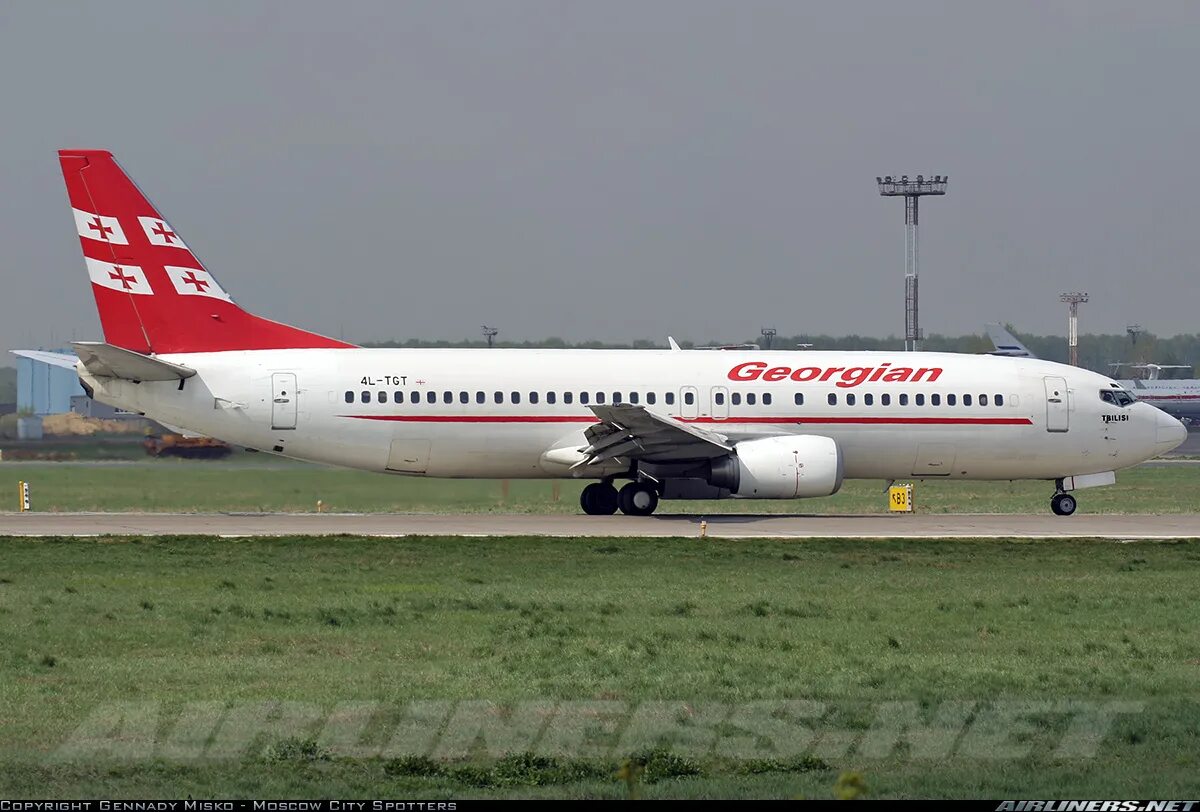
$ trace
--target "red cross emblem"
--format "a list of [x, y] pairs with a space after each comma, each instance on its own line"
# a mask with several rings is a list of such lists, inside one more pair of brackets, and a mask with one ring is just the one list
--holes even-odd
[[194, 271], [189, 271], [187, 275], [182, 277], [181, 280], [184, 283], [193, 285], [197, 292], [206, 292], [206, 289], [211, 283], [205, 280], [200, 279], [196, 276]]
[[110, 278], [120, 282], [124, 289], [131, 290], [133, 285], [129, 284], [138, 280], [135, 276], [125, 276], [122, 266], [114, 266], [114, 271], [109, 273]]
[[87, 224], [90, 229], [98, 232], [97, 239], [108, 241], [108, 234], [113, 233], [113, 228], [105, 226], [98, 215], [94, 215], [93, 221]]
[[173, 239], [177, 236], [174, 232], [169, 230], [162, 221], [158, 221], [153, 231], [154, 234], [163, 238], [164, 241], [168, 244], [173, 244]]

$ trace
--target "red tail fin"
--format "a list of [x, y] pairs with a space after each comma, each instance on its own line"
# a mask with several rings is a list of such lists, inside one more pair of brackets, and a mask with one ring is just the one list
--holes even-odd
[[59, 156], [77, 228], [107, 343], [143, 353], [202, 352], [232, 350], [354, 346], [249, 314], [238, 307], [106, 150], [61, 150]]

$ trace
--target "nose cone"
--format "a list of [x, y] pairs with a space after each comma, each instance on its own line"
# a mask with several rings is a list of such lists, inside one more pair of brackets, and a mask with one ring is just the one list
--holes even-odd
[[1187, 431], [1183, 422], [1162, 411], [1157, 409], [1156, 438], [1156, 450], [1158, 454], [1164, 454], [1176, 448], [1187, 439]]

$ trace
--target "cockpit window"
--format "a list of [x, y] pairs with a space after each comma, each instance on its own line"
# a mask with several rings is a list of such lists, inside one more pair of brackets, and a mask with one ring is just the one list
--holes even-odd
[[1131, 394], [1124, 390], [1118, 389], [1100, 390], [1100, 397], [1102, 401], [1123, 408], [1131, 404], [1136, 401]]

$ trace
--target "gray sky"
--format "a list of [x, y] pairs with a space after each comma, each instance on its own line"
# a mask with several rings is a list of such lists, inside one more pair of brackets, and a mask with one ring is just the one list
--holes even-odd
[[55, 156], [57, 147], [110, 148], [244, 308], [351, 340], [477, 337], [480, 323], [497, 324], [505, 337], [743, 339], [770, 324], [781, 332], [902, 333], [903, 205], [877, 197], [875, 175], [949, 173], [951, 193], [922, 207], [922, 323], [927, 332], [977, 332], [984, 320], [1004, 319], [1031, 333], [1065, 333], [1060, 290], [1085, 289], [1084, 331], [1120, 332], [1134, 320], [1162, 335], [1199, 331], [1200, 139], [1200, 4], [1192, 2], [680, 2], [127, 3], [68, 4], [36, 1], [0, 5], [0, 66], [4, 150], [0, 156], [0, 239], [4, 280], [0, 348], [101, 336]]

